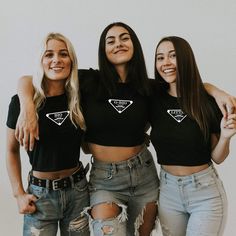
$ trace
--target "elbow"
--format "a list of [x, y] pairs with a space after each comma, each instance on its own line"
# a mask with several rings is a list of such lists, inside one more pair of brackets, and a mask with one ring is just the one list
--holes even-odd
[[219, 165], [225, 160], [216, 160], [218, 161], [214, 160], [214, 163], [218, 165]]
[[224, 157], [217, 159], [213, 159], [214, 163], [218, 165], [219, 165], [223, 162], [224, 162], [228, 155], [227, 153]]

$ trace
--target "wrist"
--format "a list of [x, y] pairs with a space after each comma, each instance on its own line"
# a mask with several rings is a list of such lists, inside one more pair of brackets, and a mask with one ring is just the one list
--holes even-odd
[[25, 108], [32, 107], [30, 108], [34, 107], [34, 103], [32, 99], [33, 98], [21, 98], [20, 101], [20, 106], [21, 108]]
[[220, 142], [224, 144], [226, 144], [230, 142], [231, 137], [225, 136], [225, 135], [221, 133], [219, 141]]
[[17, 198], [25, 194], [25, 192], [22, 188], [21, 190], [19, 190], [13, 193], [13, 195], [16, 199]]

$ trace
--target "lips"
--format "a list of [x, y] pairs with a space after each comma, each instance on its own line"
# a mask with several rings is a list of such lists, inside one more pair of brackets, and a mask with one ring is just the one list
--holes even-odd
[[173, 68], [168, 68], [170, 69], [165, 69], [162, 71], [166, 74], [175, 72], [175, 69]]
[[58, 72], [64, 69], [62, 68], [64, 67], [51, 67], [50, 69], [56, 72]]
[[115, 51], [114, 54], [123, 53], [127, 51], [128, 50], [122, 49]]

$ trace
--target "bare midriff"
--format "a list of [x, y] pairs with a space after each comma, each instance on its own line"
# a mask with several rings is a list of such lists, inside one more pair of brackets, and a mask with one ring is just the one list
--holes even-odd
[[204, 165], [194, 166], [184, 166], [168, 165], [162, 165], [162, 168], [167, 172], [173, 175], [178, 176], [185, 176], [193, 174], [203, 170], [209, 167], [209, 165], [207, 164], [202, 164]]
[[58, 171], [52, 172], [47, 172], [33, 171], [33, 176], [34, 176], [41, 179], [48, 179], [52, 180], [64, 178], [70, 176], [76, 171], [80, 168], [77, 166], [78, 167], [69, 168], [71, 169], [66, 169]]
[[140, 145], [131, 147], [120, 147], [108, 146], [104, 146], [92, 143], [89, 143], [89, 148], [93, 157], [97, 160], [105, 162], [110, 163], [118, 162], [127, 160], [136, 155], [142, 150], [143, 146], [144, 145]]

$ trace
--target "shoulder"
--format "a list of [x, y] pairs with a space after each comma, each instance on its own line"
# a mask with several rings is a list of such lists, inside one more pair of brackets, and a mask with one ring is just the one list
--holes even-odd
[[215, 100], [211, 95], [207, 94], [208, 101], [211, 111], [209, 115], [211, 115], [210, 117], [211, 123], [217, 125], [215, 126], [219, 126], [219, 124], [221, 120], [223, 115]]
[[210, 96], [212, 95], [207, 94], [208, 101], [213, 110], [218, 113], [222, 113], [221, 112], [217, 104], [215, 99], [213, 98], [215, 97]]
[[99, 70], [90, 68], [88, 69], [79, 69], [78, 72], [79, 79], [80, 81], [83, 80], [89, 79], [93, 79], [99, 76]]
[[100, 80], [99, 79], [99, 70], [96, 70], [91, 68], [89, 69], [80, 69], [78, 70], [78, 74], [80, 86], [80, 90], [82, 91], [86, 91], [97, 85]]

